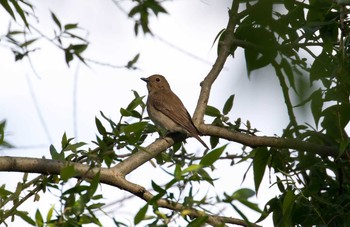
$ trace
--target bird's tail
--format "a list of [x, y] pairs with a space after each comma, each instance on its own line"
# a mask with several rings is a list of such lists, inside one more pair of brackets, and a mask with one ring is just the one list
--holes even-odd
[[194, 136], [205, 148], [209, 150], [209, 148], [206, 144], [198, 135], [194, 135]]

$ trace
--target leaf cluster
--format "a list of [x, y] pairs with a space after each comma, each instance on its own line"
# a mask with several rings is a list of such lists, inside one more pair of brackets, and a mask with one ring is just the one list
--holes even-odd
[[[330, 157], [320, 153], [310, 153], [303, 150], [279, 149], [272, 147], [259, 147], [252, 150], [249, 156], [253, 161], [253, 166], [255, 189], [257, 193], [267, 167], [277, 175], [275, 183], [280, 190], [280, 195], [269, 201], [259, 222], [272, 213], [275, 226], [314, 225], [346, 225], [350, 211], [348, 194], [350, 173], [346, 163], [349, 163], [349, 138], [346, 128], [350, 120], [350, 83], [349, 76], [350, 66], [348, 46], [349, 34], [348, 16], [349, 12], [348, 6], [334, 1], [310, 1], [306, 2], [290, 0], [282, 1], [265, 0], [267, 1], [241, 1], [244, 6], [242, 12], [233, 12], [233, 17], [237, 19], [237, 25], [232, 35], [225, 30], [220, 32], [218, 36], [219, 43], [218, 50], [219, 55], [222, 41], [228, 35], [233, 37], [232, 57], [237, 47], [243, 47], [244, 51], [248, 76], [252, 78], [253, 72], [256, 76], [266, 67], [272, 67], [279, 82], [289, 118], [289, 123], [284, 129], [282, 137], [323, 145], [337, 147], [339, 152]], [[299, 123], [295, 113], [297, 108], [303, 108], [310, 111], [314, 122], [304, 123]], [[210, 106], [207, 112], [219, 122], [220, 112]], [[294, 99], [300, 100], [293, 104]]]
[[162, 13], [164, 14], [168, 14], [166, 10], [161, 4], [162, 1], [156, 0], [136, 0], [135, 3], [136, 5], [132, 8], [128, 14], [129, 18], [134, 18], [135, 21], [134, 28], [135, 35], [138, 35], [140, 28], [141, 28], [144, 34], [148, 33], [152, 34], [151, 30], [149, 26], [149, 20], [150, 14], [155, 14], [153, 15], [157, 16]]

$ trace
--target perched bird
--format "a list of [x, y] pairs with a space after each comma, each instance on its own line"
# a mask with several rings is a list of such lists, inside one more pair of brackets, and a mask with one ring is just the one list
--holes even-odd
[[164, 128], [170, 132], [180, 132], [190, 136], [194, 137], [208, 149], [209, 149], [203, 140], [199, 137], [200, 133], [194, 124], [190, 115], [181, 101], [176, 94], [173, 93], [167, 80], [161, 75], [155, 75], [151, 76], [147, 78], [140, 78], [147, 83], [148, 94], [147, 105], [147, 110], [150, 118], [155, 124]]

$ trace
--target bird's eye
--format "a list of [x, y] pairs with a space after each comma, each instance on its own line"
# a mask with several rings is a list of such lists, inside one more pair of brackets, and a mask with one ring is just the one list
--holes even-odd
[[159, 82], [160, 80], [160, 78], [156, 78], [156, 81]]

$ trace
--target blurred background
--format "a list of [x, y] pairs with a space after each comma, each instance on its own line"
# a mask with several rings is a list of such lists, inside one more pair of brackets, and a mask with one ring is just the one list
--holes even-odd
[[[120, 115], [119, 108], [124, 107], [133, 99], [132, 89], [143, 95], [147, 94], [145, 83], [139, 79], [157, 73], [166, 76], [174, 92], [181, 98], [191, 115], [196, 105], [200, 88], [199, 84], [211, 69], [216, 57], [216, 45], [212, 45], [217, 34], [227, 25], [230, 0], [183, 0], [164, 2], [163, 6], [169, 13], [151, 18], [150, 25], [153, 35], [144, 35], [141, 31], [137, 37], [134, 32], [134, 24], [121, 9], [128, 11], [133, 5], [131, 1], [104, 1], [90, 0], [60, 1], [48, 0], [34, 3], [37, 21], [34, 25], [48, 37], [54, 37], [55, 24], [51, 18], [50, 11], [54, 12], [62, 23], [78, 23], [80, 35], [89, 41], [89, 46], [82, 56], [90, 60], [87, 66], [75, 59], [67, 67], [62, 51], [46, 40], [37, 41], [36, 45], [39, 49], [31, 54], [31, 63], [26, 59], [15, 62], [13, 52], [0, 41], [0, 116], [7, 121], [6, 140], [15, 146], [15, 149], [0, 150], [0, 155], [50, 158], [49, 147], [52, 143], [59, 149], [62, 136], [65, 131], [68, 137], [75, 137], [77, 141], [93, 141], [97, 132], [94, 119], [102, 111], [107, 116], [118, 122]], [[273, 72], [268, 69], [254, 71], [249, 79], [247, 75], [243, 50], [238, 48], [234, 58], [230, 57], [212, 89], [209, 104], [221, 109], [229, 96], [235, 94], [234, 106], [229, 116], [232, 121], [240, 117], [244, 123], [248, 119], [252, 126], [260, 131], [258, 135], [280, 135], [288, 120], [280, 87]], [[254, 183], [251, 170], [242, 184], [243, 175], [248, 167], [246, 163], [231, 166], [229, 161], [223, 161], [221, 166], [216, 166], [213, 177], [219, 178], [215, 183], [216, 188], [210, 185], [204, 185], [198, 193], [199, 197], [207, 194], [211, 196], [225, 192], [232, 192], [242, 187], [254, 189]], [[137, 198], [125, 201], [122, 205], [114, 203], [130, 195], [118, 189], [103, 185], [101, 191], [107, 200], [109, 215], [133, 223], [133, 216], [144, 203]], [[131, 181], [151, 189], [151, 179], [159, 184], [165, 183], [167, 175], [159, 168], [146, 163], [126, 177]], [[23, 206], [34, 214], [37, 207], [44, 213], [57, 202], [53, 192], [44, 194], [39, 202], [28, 203]], [[262, 210], [265, 203], [273, 197], [277, 189], [273, 187], [269, 188], [269, 181], [267, 176], [260, 187], [260, 192], [253, 202], [258, 202]], [[0, 185], [5, 184], [9, 187], [14, 187], [23, 174], [19, 173], [0, 173]], [[1, 7], [0, 12], [0, 34], [6, 34], [11, 19]], [[188, 141], [188, 151], [195, 153], [202, 150], [201, 144], [191, 137]], [[122, 67], [137, 54], [141, 54], [134, 70], [129, 70]], [[231, 207], [217, 207], [224, 215], [240, 218]], [[240, 144], [231, 143], [227, 151], [238, 154], [242, 153]], [[250, 221], [256, 221], [260, 215], [242, 207]], [[104, 227], [113, 225], [108, 218], [103, 218]], [[144, 143], [151, 143], [159, 135], [154, 135]], [[263, 225], [272, 225], [270, 217]], [[13, 227], [22, 221], [17, 218]], [[208, 123], [212, 120], [208, 117], [204, 120]], [[209, 143], [209, 138], [204, 137], [205, 142]], [[226, 141], [221, 140], [219, 144], [224, 145]], [[12, 22], [11, 26], [20, 26]], [[148, 177], [143, 173], [149, 173]]]

